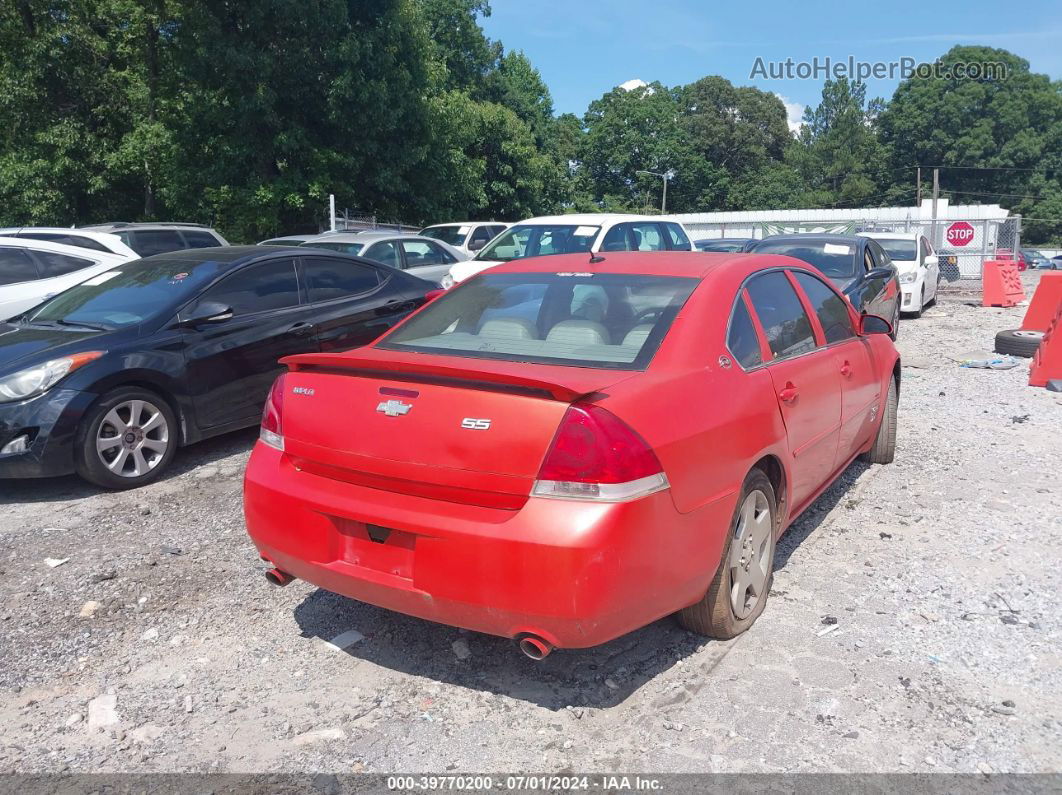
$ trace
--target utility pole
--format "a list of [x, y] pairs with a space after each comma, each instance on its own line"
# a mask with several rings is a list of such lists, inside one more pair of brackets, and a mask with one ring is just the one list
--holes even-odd
[[921, 167], [917, 167], [917, 196], [916, 203], [920, 208], [922, 201], [922, 195], [921, 172]]
[[937, 233], [938, 205], [939, 195], [939, 168], [933, 168], [933, 175], [932, 213], [932, 243], [935, 250], [939, 245], [939, 239]]
[[663, 173], [651, 172], [652, 171], [640, 170], [636, 171], [636, 174], [643, 175], [641, 174], [659, 177], [663, 178], [663, 189], [661, 209], [661, 215], [665, 214], [666, 210], [667, 184], [669, 180], [675, 176], [675, 172], [669, 169], [669, 170]]
[[334, 194], [330, 194], [329, 199], [330, 231], [335, 232], [336, 230], [336, 219], [335, 198]]

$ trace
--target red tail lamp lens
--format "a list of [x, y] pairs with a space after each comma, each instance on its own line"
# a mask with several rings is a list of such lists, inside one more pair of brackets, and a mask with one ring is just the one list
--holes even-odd
[[608, 484], [626, 483], [662, 473], [662, 465], [646, 441], [624, 422], [607, 410], [591, 404], [573, 405], [567, 409], [538, 476], [538, 481], [551, 481]]
[[279, 450], [284, 451], [284, 444], [282, 418], [284, 385], [286, 375], [282, 374], [274, 382], [267, 399], [263, 411], [260, 433], [260, 439], [266, 444]]

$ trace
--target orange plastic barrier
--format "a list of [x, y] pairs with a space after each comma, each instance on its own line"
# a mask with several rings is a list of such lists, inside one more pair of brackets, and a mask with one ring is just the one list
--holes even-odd
[[991, 260], [984, 263], [982, 277], [983, 296], [982, 307], [1013, 307], [1025, 298], [1017, 263], [1011, 260]]
[[1049, 380], [1062, 379], [1062, 306], [1059, 306], [1047, 327], [1040, 345], [1033, 359], [1030, 371], [1029, 386], [1045, 387]]
[[1045, 331], [1051, 320], [1062, 305], [1062, 272], [1053, 272], [1043, 274], [1030, 303], [1021, 326], [1021, 330], [1040, 331]]

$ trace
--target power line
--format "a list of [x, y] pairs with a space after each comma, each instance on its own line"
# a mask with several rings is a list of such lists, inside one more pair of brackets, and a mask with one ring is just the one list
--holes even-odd
[[901, 167], [906, 169], [919, 168], [933, 168], [957, 170], [1007, 171], [1018, 171], [1037, 172], [1044, 171], [1043, 167], [1037, 168], [1013, 167], [996, 167], [974, 166], [950, 165], [926, 165], [916, 165]]
[[1050, 197], [1035, 196], [1019, 194], [980, 192], [955, 190], [949, 189], [943, 189], [943, 192], [957, 194], [981, 196], [1006, 197], [1011, 198], [1020, 198], [1036, 200], [1045, 200]]

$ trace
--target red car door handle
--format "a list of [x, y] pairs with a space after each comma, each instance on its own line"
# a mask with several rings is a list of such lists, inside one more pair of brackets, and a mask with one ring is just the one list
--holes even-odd
[[850, 376], [852, 372], [852, 367], [848, 361], [844, 361], [844, 362], [840, 370], [841, 374], [846, 377]]
[[798, 390], [791, 382], [787, 382], [785, 387], [779, 392], [779, 398], [784, 402], [792, 402], [798, 395]]

